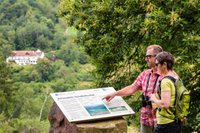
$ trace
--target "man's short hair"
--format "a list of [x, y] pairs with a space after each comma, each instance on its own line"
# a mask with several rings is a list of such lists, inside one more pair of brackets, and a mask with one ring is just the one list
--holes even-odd
[[152, 49], [153, 49], [153, 53], [156, 55], [161, 52], [163, 51], [162, 47], [159, 45], [154, 44], [149, 46], [148, 45], [147, 50]]

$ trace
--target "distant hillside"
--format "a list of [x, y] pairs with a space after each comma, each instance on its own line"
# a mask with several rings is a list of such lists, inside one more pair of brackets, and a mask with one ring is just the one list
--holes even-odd
[[2, 50], [4, 54], [9, 55], [7, 54], [11, 51], [9, 50], [38, 49], [48, 51], [52, 49], [56, 50], [60, 49], [61, 45], [66, 42], [66, 38], [63, 33], [66, 27], [65, 24], [60, 21], [57, 15], [58, 9], [59, 4], [57, 0], [1, 0], [0, 9], [1, 14], [0, 17], [0, 41], [2, 46], [1, 50]]

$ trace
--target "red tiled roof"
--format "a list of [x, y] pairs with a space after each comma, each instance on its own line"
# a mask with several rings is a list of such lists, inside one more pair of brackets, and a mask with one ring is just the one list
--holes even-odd
[[31, 51], [12, 51], [12, 54], [10, 55], [15, 56], [36, 56], [41, 54], [41, 52]]

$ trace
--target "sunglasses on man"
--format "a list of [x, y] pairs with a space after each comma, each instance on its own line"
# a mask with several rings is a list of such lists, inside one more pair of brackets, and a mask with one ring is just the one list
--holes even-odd
[[145, 58], [149, 59], [156, 56], [157, 55], [146, 55]]

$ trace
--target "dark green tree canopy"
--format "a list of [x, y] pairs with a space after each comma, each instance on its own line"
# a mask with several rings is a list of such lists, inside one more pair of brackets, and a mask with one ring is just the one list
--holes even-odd
[[61, 0], [60, 9], [60, 15], [66, 18], [68, 24], [75, 27], [79, 30], [79, 36], [78, 41], [84, 46], [87, 53], [94, 59], [93, 62], [97, 67], [96, 72], [99, 86], [106, 86], [111, 85], [118, 89], [133, 82], [136, 77], [146, 66], [144, 60], [144, 56], [146, 47], [151, 44], [158, 44], [162, 46], [165, 51], [170, 51], [176, 58], [176, 64], [175, 69], [191, 92], [192, 100], [191, 98], [190, 116], [189, 121], [191, 130], [200, 130], [195, 125], [200, 122], [199, 112], [200, 110], [198, 97], [200, 96], [200, 92], [199, 88], [200, 84], [200, 35], [200, 9], [200, 3], [196, 0], [187, 1], [177, 0], [179, 1], [159, 0], [152, 1], [146, 0], [111, 0], [107, 1], [95, 0], [87, 0], [83, 1], [79, 0], [75, 1], [69, 0]]
[[12, 85], [13, 81], [11, 79], [11, 75], [9, 65], [8, 67], [6, 63], [5, 63], [3, 58], [1, 54], [0, 57], [0, 108], [1, 106], [0, 110], [0, 114], [4, 114], [6, 116], [10, 116], [12, 115], [12, 111], [14, 108], [14, 96], [15, 96], [14, 92], [16, 88], [13, 86]]

